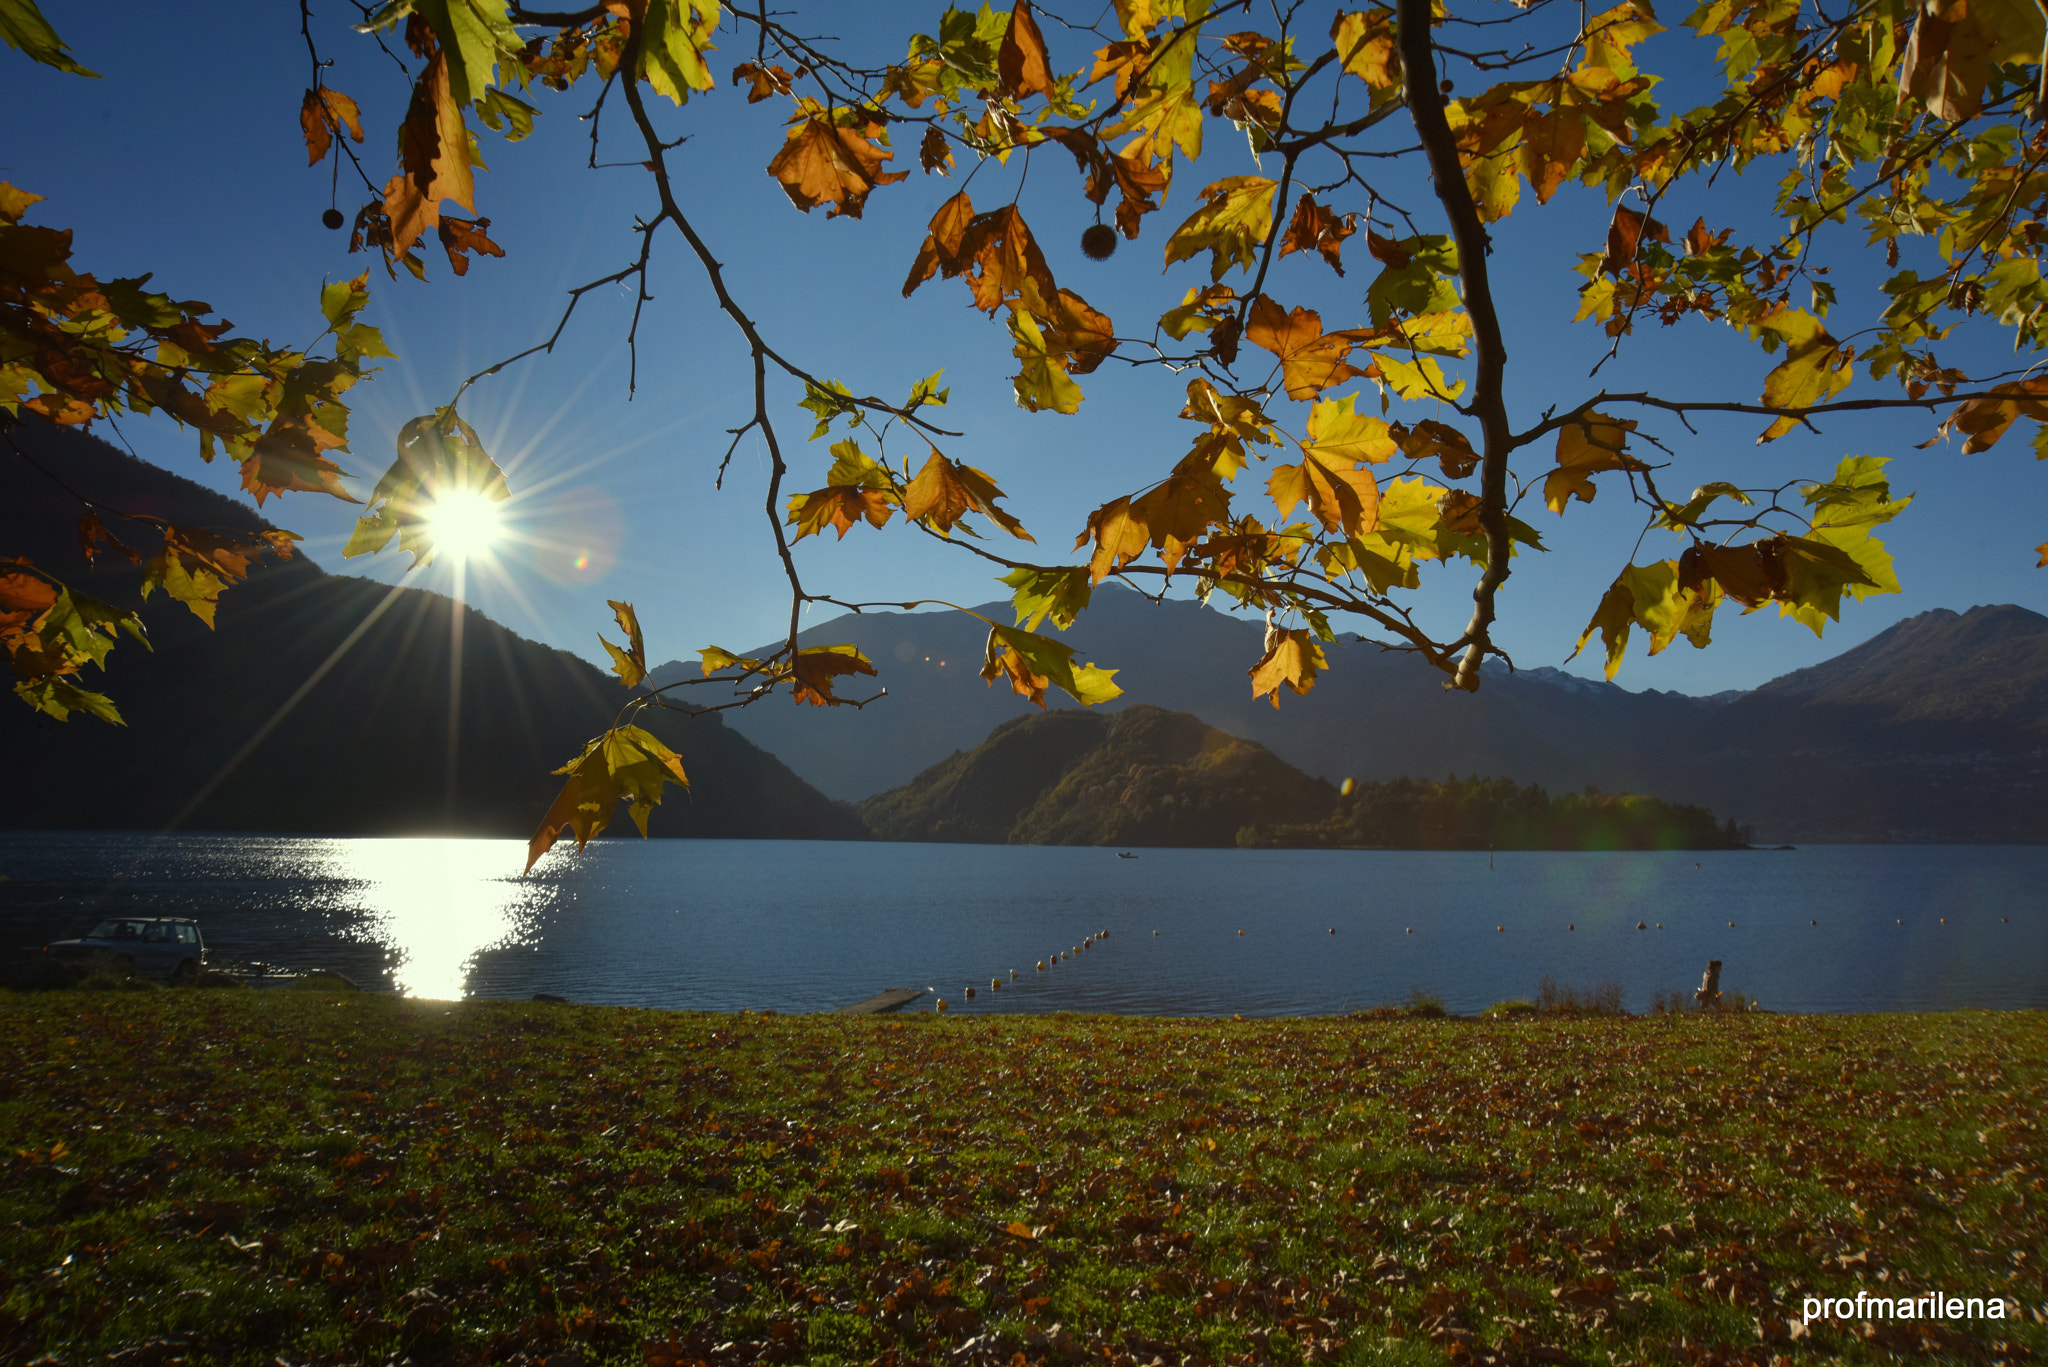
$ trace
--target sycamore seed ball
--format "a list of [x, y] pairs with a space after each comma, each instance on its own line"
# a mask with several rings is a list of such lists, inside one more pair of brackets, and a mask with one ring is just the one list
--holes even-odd
[[1098, 223], [1085, 230], [1081, 238], [1081, 246], [1085, 255], [1094, 260], [1106, 260], [1114, 254], [1118, 245], [1116, 231], [1107, 225]]
[[336, 208], [331, 207], [322, 214], [322, 223], [328, 230], [338, 230], [344, 226], [344, 215]]

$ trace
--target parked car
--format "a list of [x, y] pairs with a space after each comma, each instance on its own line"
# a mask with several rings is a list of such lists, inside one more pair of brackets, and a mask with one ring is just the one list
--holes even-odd
[[84, 936], [49, 943], [42, 952], [65, 959], [85, 959], [105, 955], [143, 975], [177, 982], [196, 974], [206, 966], [206, 941], [197, 921], [187, 917], [122, 917], [101, 922]]

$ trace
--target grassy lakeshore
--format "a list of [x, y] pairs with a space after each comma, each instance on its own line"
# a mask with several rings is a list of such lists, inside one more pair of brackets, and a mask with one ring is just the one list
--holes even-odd
[[[2028, 1360], [2048, 1351], [2048, 1189], [2041, 1117], [2048, 1112], [2048, 1014], [1603, 1019], [1218, 1021], [1080, 1017], [761, 1017], [281, 991], [0, 994], [0, 1361], [171, 1363], [709, 1363], [1336, 1362], [1878, 1361], [1935, 1350], [1948, 1361]], [[2017, 1297], [2017, 1320], [1801, 1328], [1801, 1297], [1857, 1293]]]

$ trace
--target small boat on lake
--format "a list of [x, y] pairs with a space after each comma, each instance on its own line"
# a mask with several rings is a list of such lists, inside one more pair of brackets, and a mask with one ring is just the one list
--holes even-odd
[[1120, 859], [1136, 859], [1140, 857], [1134, 853], [1127, 851], [1119, 851], [1116, 856]]

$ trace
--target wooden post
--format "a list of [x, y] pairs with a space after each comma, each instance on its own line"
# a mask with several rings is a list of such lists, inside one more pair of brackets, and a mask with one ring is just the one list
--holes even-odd
[[1711, 959], [1703, 976], [1701, 985], [1694, 995], [1702, 1010], [1719, 1010], [1721, 999], [1719, 984], [1723, 961]]

